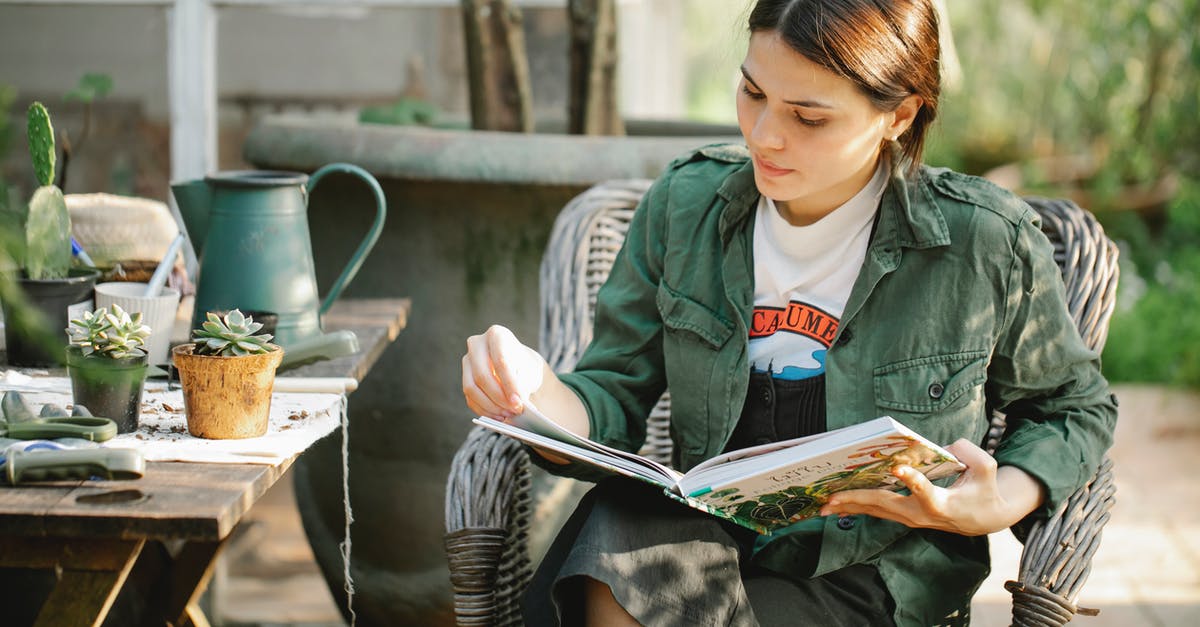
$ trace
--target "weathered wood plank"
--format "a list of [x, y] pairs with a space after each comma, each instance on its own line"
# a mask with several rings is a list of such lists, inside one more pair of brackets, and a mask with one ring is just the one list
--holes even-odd
[[616, 94], [618, 53], [616, 25], [616, 0], [568, 0], [568, 13], [570, 24], [570, 57], [568, 103], [568, 131], [573, 134], [600, 135], [621, 135], [625, 133]]
[[203, 624], [207, 626], [207, 621], [197, 605], [200, 596], [207, 587], [213, 573], [216, 555], [223, 546], [223, 542], [189, 542], [184, 546], [176, 557], [172, 565], [171, 580], [171, 594], [164, 613], [169, 625]]
[[[96, 541], [93, 545], [95, 552], [122, 560], [115, 568], [96, 569], [94, 564], [83, 564], [86, 568], [74, 568], [64, 565], [55, 587], [47, 599], [35, 622], [35, 627], [48, 627], [64, 625], [90, 625], [94, 627], [101, 624], [144, 545], [144, 541], [120, 542], [106, 542]], [[77, 563], [69, 558], [68, 564]]]
[[68, 540], [53, 538], [34, 538], [5, 535], [0, 537], [0, 566], [14, 568], [33, 568], [38, 569], [59, 567], [81, 571], [94, 570], [116, 571], [122, 569], [130, 559], [136, 558], [145, 541], [137, 540], [98, 541], [94, 540]]
[[528, 63], [526, 55], [521, 12], [508, 0], [461, 0], [468, 72], [469, 93], [472, 127], [481, 130], [533, 132], [532, 103]]
[[[216, 541], [225, 538], [248, 509], [290, 466], [292, 459], [276, 467], [258, 464], [207, 464], [176, 462], [154, 462], [147, 464], [146, 476], [136, 481], [84, 481], [71, 490], [69, 495], [45, 510], [20, 513], [9, 510], [7, 500], [0, 500], [0, 524], [6, 533], [19, 533], [31, 537], [96, 538], [131, 539], [135, 538]], [[45, 490], [38, 486], [28, 490]]]

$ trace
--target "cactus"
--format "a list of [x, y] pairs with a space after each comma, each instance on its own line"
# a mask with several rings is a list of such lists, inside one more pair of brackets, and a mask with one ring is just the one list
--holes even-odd
[[246, 316], [237, 309], [233, 309], [222, 318], [209, 311], [201, 328], [193, 331], [194, 350], [195, 354], [221, 356], [236, 356], [266, 353], [277, 348], [268, 344], [273, 336], [269, 334], [253, 335], [262, 328], [262, 324], [253, 321], [252, 317]]
[[56, 159], [54, 134], [48, 111], [41, 102], [35, 102], [30, 105], [27, 114], [29, 149], [35, 170], [36, 177], [40, 186], [49, 186], [53, 184]]
[[53, 185], [55, 158], [55, 148], [53, 130], [47, 110], [41, 103], [35, 102], [28, 109], [28, 134], [30, 151], [37, 179], [41, 186], [34, 193], [30, 201], [25, 230], [26, 242], [24, 265], [27, 277], [35, 280], [65, 278], [68, 274], [72, 257], [70, 240], [71, 228], [69, 215], [62, 192], [59, 188]]
[[25, 267], [27, 276], [32, 279], [45, 279], [66, 278], [71, 262], [70, 227], [69, 216], [61, 190], [54, 186], [43, 186], [36, 190], [30, 202], [26, 225]]
[[68, 329], [69, 345], [79, 347], [84, 357], [94, 355], [117, 359], [142, 356], [146, 354], [143, 347], [152, 330], [147, 326], [142, 324], [143, 314], [139, 312], [131, 315], [114, 302], [111, 311], [103, 307], [92, 312], [85, 312], [81, 318], [71, 320]]

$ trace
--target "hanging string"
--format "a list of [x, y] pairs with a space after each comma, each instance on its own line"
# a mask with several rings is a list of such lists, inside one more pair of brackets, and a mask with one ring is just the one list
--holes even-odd
[[348, 408], [348, 396], [344, 391], [341, 398], [342, 466], [342, 482], [345, 526], [344, 531], [344, 541], [339, 544], [344, 567], [344, 587], [347, 597], [347, 608], [350, 618], [350, 627], [355, 627], [356, 621], [356, 614], [353, 608], [353, 600], [355, 589], [351, 569], [351, 550], [352, 546], [350, 529], [354, 519], [351, 506], [349, 489]]

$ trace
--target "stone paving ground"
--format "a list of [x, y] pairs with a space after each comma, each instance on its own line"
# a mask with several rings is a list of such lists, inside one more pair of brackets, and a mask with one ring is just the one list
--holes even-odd
[[[1073, 623], [1086, 627], [1189, 627], [1200, 624], [1200, 484], [1189, 470], [1200, 463], [1200, 393], [1172, 391], [1152, 386], [1121, 385], [1114, 388], [1120, 400], [1120, 419], [1113, 451], [1118, 498], [1078, 604], [1101, 609], [1099, 617], [1077, 617]], [[317, 569], [301, 528], [288, 476], [255, 506], [237, 537], [227, 549], [215, 589], [214, 624], [238, 627], [336, 627], [344, 624]], [[982, 627], [1009, 625], [1011, 602], [1002, 582], [1016, 577], [1021, 545], [1006, 531], [992, 536], [993, 572], [974, 599], [973, 624]]]

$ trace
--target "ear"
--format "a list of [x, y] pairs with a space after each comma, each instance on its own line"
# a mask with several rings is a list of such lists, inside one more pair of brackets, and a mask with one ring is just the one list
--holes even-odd
[[885, 132], [886, 139], [894, 140], [907, 131], [914, 121], [924, 103], [920, 96], [914, 94], [906, 97], [892, 113], [892, 118]]

